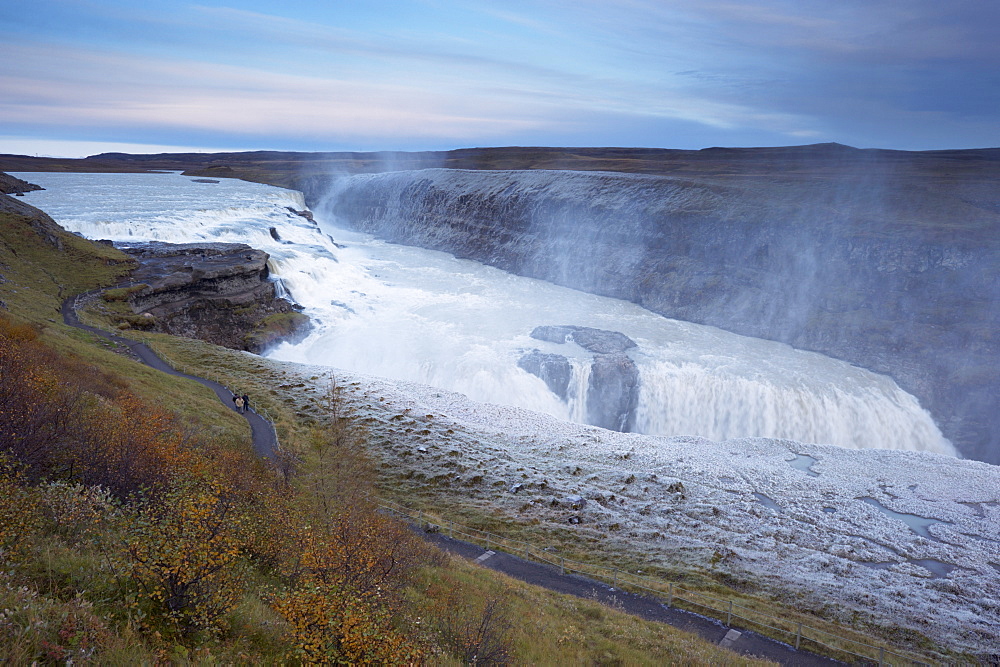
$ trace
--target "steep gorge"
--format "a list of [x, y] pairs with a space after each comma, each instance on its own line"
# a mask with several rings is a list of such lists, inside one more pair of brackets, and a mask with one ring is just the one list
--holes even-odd
[[436, 249], [584, 291], [630, 300], [661, 314], [824, 353], [888, 375], [920, 400], [965, 457], [1000, 463], [998, 351], [997, 341], [1000, 250], [1000, 189], [987, 180], [920, 177], [911, 171], [869, 161], [821, 178], [808, 170], [777, 170], [773, 173], [663, 176], [601, 172], [424, 170], [357, 175], [338, 181], [331, 190], [306, 192], [312, 203], [360, 229], [390, 241]]

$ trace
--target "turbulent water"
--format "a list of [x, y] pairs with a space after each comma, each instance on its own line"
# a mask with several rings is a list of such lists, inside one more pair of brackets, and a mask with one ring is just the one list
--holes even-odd
[[[271, 274], [317, 325], [306, 341], [273, 349], [268, 356], [418, 382], [466, 394], [475, 400], [520, 406], [572, 421], [585, 421], [590, 354], [573, 345], [541, 342], [528, 335], [538, 325], [577, 325], [622, 332], [639, 344], [629, 352], [640, 372], [640, 395], [634, 429], [645, 434], [698, 435], [717, 440], [743, 436], [765, 436], [859, 448], [930, 450], [954, 455], [954, 449], [913, 397], [899, 389], [891, 379], [818, 354], [800, 351], [782, 344], [734, 335], [714, 328], [667, 319], [627, 302], [599, 297], [518, 276], [438, 252], [391, 244], [349, 229], [349, 221], [324, 219], [315, 224], [288, 210], [305, 208], [300, 193], [241, 181], [201, 183], [177, 174], [66, 174], [34, 173], [16, 175], [47, 188], [24, 197], [70, 230], [95, 239], [130, 240], [243, 242], [270, 253]], [[568, 356], [574, 369], [566, 402], [551, 392], [543, 381], [518, 367], [517, 360], [531, 349]]]

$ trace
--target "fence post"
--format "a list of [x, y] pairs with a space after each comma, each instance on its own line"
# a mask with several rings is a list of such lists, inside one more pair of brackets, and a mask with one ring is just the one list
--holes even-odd
[[490, 533], [486, 531], [486, 550], [490, 550], [491, 543], [490, 538]]
[[668, 603], [668, 607], [672, 607], [674, 593], [673, 592], [674, 585], [672, 581], [669, 584]]
[[616, 568], [614, 571], [613, 569], [614, 575], [614, 587], [617, 588], [618, 586], [618, 572]]
[[728, 609], [726, 625], [728, 628], [731, 624], [731, 622], [733, 607], [733, 602], [734, 601], [730, 600]]
[[454, 521], [449, 521], [449, 534], [452, 538], [454, 535]]
[[802, 624], [801, 622], [797, 624], [795, 647], [796, 650], [799, 650], [802, 630]]
[[560, 557], [560, 562], [561, 574], [565, 575], [566, 574], [565, 565], [565, 559], [564, 557]]
[[884, 648], [880, 647], [879, 650], [879, 664], [878, 662], [879, 667], [882, 667], [884, 664], [884, 652], [885, 652]]

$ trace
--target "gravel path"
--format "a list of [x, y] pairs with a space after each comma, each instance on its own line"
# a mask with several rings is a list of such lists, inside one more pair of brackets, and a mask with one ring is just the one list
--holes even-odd
[[575, 574], [563, 574], [558, 567], [521, 558], [505, 552], [491, 550], [438, 533], [427, 533], [424, 537], [444, 550], [471, 560], [480, 565], [534, 585], [557, 592], [600, 602], [648, 620], [666, 623], [682, 630], [696, 634], [706, 640], [743, 655], [771, 660], [783, 665], [806, 666], [844, 664], [793, 647], [747, 630], [739, 630], [727, 627], [720, 621], [673, 607], [669, 607], [659, 600], [617, 589], [604, 583]]
[[[196, 381], [212, 390], [229, 409], [237, 410], [232, 400], [233, 394], [228, 388], [218, 382], [180, 372], [174, 369], [159, 357], [146, 345], [82, 323], [77, 316], [76, 309], [80, 302], [103, 290], [97, 290], [66, 299], [62, 304], [61, 311], [65, 323], [111, 341], [120, 346], [128, 349], [132, 356], [148, 366], [171, 375]], [[274, 459], [278, 445], [272, 425], [251, 408], [243, 413], [251, 428], [253, 448], [258, 456]]]

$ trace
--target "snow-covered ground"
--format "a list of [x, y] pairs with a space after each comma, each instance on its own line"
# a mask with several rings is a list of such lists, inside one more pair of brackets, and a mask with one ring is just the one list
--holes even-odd
[[[620, 433], [564, 421], [524, 409], [473, 402], [464, 396], [431, 387], [311, 366], [273, 362], [318, 393], [326, 390], [332, 376], [342, 390], [345, 411], [366, 429], [395, 475], [408, 477], [413, 485], [428, 484], [521, 522], [536, 519], [566, 528], [572, 515], [581, 518], [575, 529], [591, 536], [605, 534], [619, 546], [629, 546], [652, 562], [667, 565], [688, 564], [721, 570], [794, 595], [807, 603], [848, 620], [855, 609], [871, 614], [877, 622], [916, 629], [952, 648], [990, 654], [1000, 646], [1000, 467], [927, 452], [852, 449], [763, 438], [746, 438], [717, 442], [695, 437], [663, 437]], [[577, 494], [588, 500], [582, 510], [571, 509], [564, 499]]]

